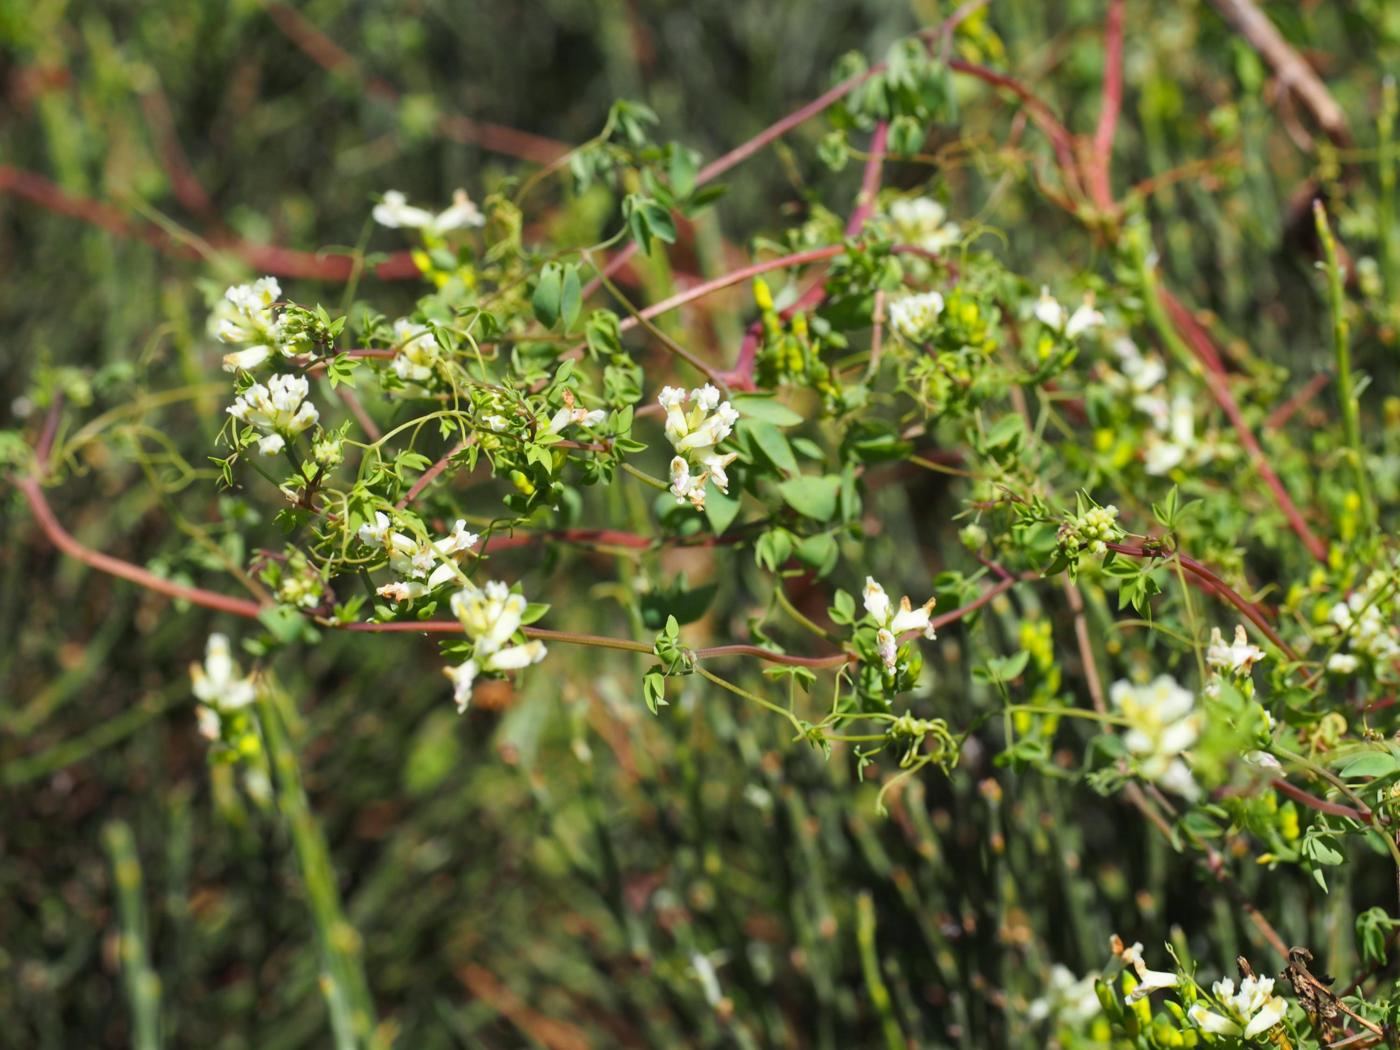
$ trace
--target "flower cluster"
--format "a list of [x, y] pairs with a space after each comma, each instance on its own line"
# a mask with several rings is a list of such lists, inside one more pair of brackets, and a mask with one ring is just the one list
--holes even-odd
[[715, 448], [730, 435], [739, 417], [738, 411], [727, 401], [722, 401], [717, 387], [708, 384], [687, 392], [680, 388], [665, 386], [657, 399], [666, 413], [665, 434], [677, 453], [670, 463], [671, 490], [679, 502], [689, 502], [698, 509], [704, 508], [706, 479], [711, 480], [719, 491], [728, 494], [727, 466], [737, 457], [736, 453], [720, 454]]
[[229, 287], [211, 318], [217, 338], [226, 344], [245, 345], [245, 349], [226, 354], [222, 360], [223, 370], [230, 372], [256, 369], [278, 351], [288, 355], [288, 348], [282, 345], [283, 341], [274, 306], [282, 294], [279, 282], [269, 275], [248, 284]]
[[1218, 1013], [1209, 1009], [1202, 1003], [1193, 1004], [1188, 1012], [1189, 1017], [1201, 1030], [1216, 1035], [1234, 1036], [1249, 1040], [1263, 1035], [1282, 1021], [1287, 1011], [1287, 1005], [1284, 999], [1273, 992], [1275, 980], [1251, 975], [1243, 978], [1237, 992], [1233, 980], [1228, 978], [1215, 982], [1211, 991], [1225, 1013]]
[[883, 586], [867, 575], [863, 595], [863, 603], [867, 613], [877, 627], [877, 648], [886, 672], [892, 675], [898, 668], [899, 636], [909, 631], [919, 631], [930, 640], [936, 637], [929, 615], [936, 602], [932, 597], [916, 609], [907, 595], [903, 597], [896, 609]]
[[473, 655], [458, 666], [443, 669], [454, 686], [454, 697], [459, 713], [465, 711], [470, 701], [474, 681], [480, 674], [510, 672], [539, 662], [546, 656], [546, 647], [536, 639], [509, 645], [523, 625], [528, 604], [521, 594], [513, 592], [501, 581], [489, 581], [482, 588], [470, 583], [451, 598], [451, 607], [473, 645]]
[[1134, 759], [1140, 775], [1189, 800], [1199, 798], [1199, 790], [1182, 756], [1199, 739], [1203, 718], [1196, 708], [1196, 698], [1170, 675], [1162, 674], [1149, 684], [1139, 685], [1121, 679], [1110, 688], [1110, 699], [1129, 725], [1123, 743]]
[[360, 541], [370, 547], [386, 549], [390, 568], [400, 579], [378, 588], [378, 594], [396, 602], [414, 600], [451, 581], [458, 576], [456, 565], [479, 540], [478, 534], [467, 531], [465, 520], [458, 519], [446, 537], [433, 541], [420, 540], [404, 532], [394, 530], [389, 515], [377, 510], [373, 521], [362, 525], [357, 532]]
[[935, 253], [941, 253], [957, 243], [962, 236], [958, 226], [947, 221], [947, 212], [943, 204], [927, 196], [894, 201], [888, 208], [887, 218], [895, 238], [900, 243], [910, 245]]
[[308, 399], [309, 385], [305, 377], [282, 374], [271, 377], [266, 384], [254, 383], [243, 392], [227, 410], [231, 416], [264, 432], [265, 436], [259, 440], [258, 447], [263, 454], [272, 455], [284, 449], [287, 438], [299, 435], [318, 421], [318, 411]]
[[1118, 510], [1115, 505], [1101, 506], [1090, 506], [1062, 525], [1057, 537], [1062, 550], [1075, 554], [1086, 551], [1095, 556], [1102, 556], [1108, 552], [1107, 544], [1122, 539], [1125, 533], [1117, 523]]
[[408, 204], [405, 194], [396, 190], [386, 191], [380, 203], [373, 208], [372, 217], [377, 223], [390, 228], [418, 229], [430, 234], [437, 235], [467, 227], [479, 227], [485, 224], [484, 216], [464, 191], [459, 189], [455, 192], [452, 205], [445, 210], [436, 214], [426, 209]]
[[249, 706], [257, 696], [257, 685], [251, 676], [243, 676], [239, 667], [232, 657], [228, 639], [224, 634], [214, 633], [207, 639], [205, 660], [202, 665], [197, 663], [190, 666], [192, 691], [201, 704], [196, 710], [200, 734], [211, 740], [220, 739], [222, 719], [226, 716]]
[[937, 290], [899, 298], [890, 303], [889, 314], [891, 325], [897, 334], [913, 343], [920, 343], [932, 336], [937, 321], [944, 309], [945, 304], [943, 296]]
[[1394, 605], [1395, 575], [1393, 571], [1377, 570], [1343, 601], [1332, 605], [1328, 618], [1344, 638], [1348, 651], [1334, 653], [1328, 660], [1328, 669], [1334, 673], [1345, 674], [1354, 673], [1363, 658], [1373, 662], [1378, 679], [1394, 680], [1400, 672], [1400, 628], [1394, 623]]
[[1095, 976], [1090, 974], [1078, 979], [1069, 968], [1057, 963], [1052, 967], [1044, 995], [1031, 1002], [1027, 1008], [1027, 1017], [1033, 1024], [1052, 1019], [1071, 1028], [1078, 1028], [1100, 1013], [1101, 1007], [1095, 988]]

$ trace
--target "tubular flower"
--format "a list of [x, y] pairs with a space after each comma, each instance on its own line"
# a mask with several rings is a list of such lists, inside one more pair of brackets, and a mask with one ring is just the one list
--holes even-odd
[[484, 225], [485, 220], [480, 211], [463, 190], [458, 189], [454, 195], [453, 204], [443, 212], [435, 214], [427, 209], [409, 205], [406, 197], [402, 192], [395, 190], [386, 191], [380, 203], [373, 208], [372, 217], [378, 224], [391, 228], [419, 229], [432, 234], [440, 234], [466, 227], [478, 227]]
[[1102, 1009], [1095, 990], [1095, 976], [1091, 974], [1077, 979], [1073, 972], [1064, 965], [1057, 963], [1052, 968], [1045, 994], [1028, 1005], [1027, 1018], [1036, 1023], [1052, 1018], [1072, 1028], [1081, 1026], [1099, 1014]]
[[274, 277], [263, 277], [249, 284], [229, 287], [214, 312], [211, 322], [215, 322], [214, 333], [220, 341], [229, 344], [248, 344], [245, 349], [224, 355], [222, 365], [225, 371], [251, 370], [266, 362], [280, 346], [280, 334], [273, 307], [281, 295], [280, 283]]
[[1163, 674], [1147, 685], [1137, 685], [1122, 679], [1111, 686], [1110, 699], [1130, 725], [1122, 740], [1136, 761], [1139, 774], [1192, 801], [1199, 796], [1199, 789], [1181, 755], [1199, 739], [1202, 717], [1195, 709], [1195, 696], [1178, 684], [1172, 676]]
[[1203, 1031], [1214, 1034], [1239, 1037], [1249, 1040], [1263, 1035], [1283, 1020], [1287, 1009], [1286, 1001], [1273, 992], [1274, 979], [1251, 976], [1243, 978], [1237, 993], [1233, 980], [1227, 978], [1213, 983], [1212, 992], [1226, 1014], [1214, 1012], [1201, 1003], [1194, 1004], [1188, 1012], [1189, 1017]]
[[731, 434], [740, 413], [727, 401], [722, 401], [719, 390], [711, 384], [690, 391], [668, 386], [659, 393], [658, 402], [666, 413], [665, 434], [677, 453], [671, 462], [672, 492], [679, 502], [689, 502], [698, 509], [704, 508], [706, 479], [711, 480], [721, 492], [728, 493], [728, 478], [726, 468], [738, 454], [719, 454], [715, 448]]
[[256, 383], [243, 392], [227, 410], [234, 418], [264, 431], [266, 435], [259, 442], [259, 450], [265, 454], [277, 454], [285, 445], [285, 439], [301, 433], [319, 420], [317, 409], [307, 398], [310, 386], [304, 377], [282, 374], [271, 377], [266, 384]]
[[932, 597], [916, 609], [907, 595], [902, 598], [898, 607], [894, 607], [883, 586], [867, 575], [863, 595], [864, 608], [878, 626], [886, 628], [896, 636], [909, 631], [920, 631], [931, 641], [936, 635], [930, 623], [930, 613], [937, 601]]
[[898, 335], [911, 342], [920, 343], [931, 336], [938, 318], [944, 310], [944, 299], [938, 291], [932, 291], [901, 298], [890, 303], [889, 314], [891, 325]]
[[1115, 935], [1113, 944], [1122, 963], [1132, 967], [1138, 981], [1137, 986], [1125, 996], [1127, 1003], [1133, 1003], [1156, 991], [1176, 987], [1180, 980], [1178, 975], [1173, 972], [1150, 970], [1146, 965], [1142, 957], [1142, 942], [1136, 942], [1130, 947], [1123, 947], [1120, 939]]

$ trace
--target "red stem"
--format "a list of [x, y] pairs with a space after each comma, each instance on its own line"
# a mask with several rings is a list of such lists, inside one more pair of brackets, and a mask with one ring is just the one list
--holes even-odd
[[1089, 172], [1090, 191], [1096, 206], [1107, 212], [1115, 208], [1111, 188], [1111, 155], [1122, 102], [1123, 84], [1124, 0], [1110, 0], [1104, 31], [1105, 65], [1103, 80], [1101, 111], [1093, 142], [1092, 163]]
[[874, 212], [880, 186], [889, 128], [887, 122], [881, 121], [877, 125], [872, 137], [856, 207], [849, 218], [844, 231], [847, 238], [855, 237], [860, 233], [870, 215]]

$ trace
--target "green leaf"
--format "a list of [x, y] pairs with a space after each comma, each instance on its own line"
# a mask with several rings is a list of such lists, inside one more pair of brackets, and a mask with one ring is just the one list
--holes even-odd
[[805, 475], [789, 479], [778, 486], [783, 499], [790, 507], [806, 517], [823, 522], [831, 520], [835, 513], [842, 480], [838, 477], [829, 475]]
[[799, 560], [814, 570], [818, 576], [825, 576], [834, 569], [839, 559], [839, 549], [835, 539], [828, 531], [806, 537], [798, 544], [795, 552]]
[[572, 330], [580, 314], [582, 302], [578, 266], [571, 263], [563, 271], [560, 308], [560, 314], [565, 332]]
[[741, 502], [737, 495], [726, 494], [717, 488], [712, 480], [707, 480], [704, 513], [715, 535], [721, 535], [729, 528], [740, 510]]
[[755, 450], [776, 468], [786, 475], [799, 475], [799, 468], [792, 450], [786, 438], [775, 424], [764, 422], [744, 422], [741, 427], [741, 433], [746, 434]]
[[562, 294], [563, 272], [558, 263], [548, 263], [542, 270], [532, 300], [532, 306], [536, 319], [547, 328], [553, 328], [559, 320]]
[[736, 395], [730, 398], [731, 405], [745, 418], [761, 421], [782, 427], [797, 425], [804, 421], [802, 416], [774, 398], [751, 395]]
[[1400, 762], [1395, 755], [1387, 751], [1377, 751], [1361, 754], [1347, 761], [1339, 771], [1340, 776], [1347, 779], [1361, 777], [1375, 778], [1388, 776], [1400, 771]]

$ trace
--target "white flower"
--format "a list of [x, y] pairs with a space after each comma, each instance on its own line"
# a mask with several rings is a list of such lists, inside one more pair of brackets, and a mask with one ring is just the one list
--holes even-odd
[[572, 407], [567, 405], [562, 407], [555, 413], [547, 427], [547, 432], [553, 434], [559, 433], [567, 426], [577, 424], [590, 428], [600, 425], [607, 418], [606, 410], [599, 409], [590, 411], [580, 407]]
[[459, 713], [465, 712], [471, 699], [473, 684], [478, 672], [476, 661], [469, 659], [459, 666], [443, 668], [443, 673], [453, 682], [454, 697]]
[[1195, 709], [1195, 696], [1178, 684], [1173, 677], [1163, 674], [1147, 685], [1136, 685], [1123, 679], [1111, 686], [1110, 698], [1130, 725], [1123, 737], [1124, 745], [1135, 758], [1141, 775], [1190, 800], [1199, 795], [1199, 790], [1181, 756], [1200, 736], [1202, 717]]
[[886, 669], [891, 674], [895, 671], [897, 663], [897, 642], [894, 634], [887, 628], [881, 627], [877, 633], [877, 650]]
[[1192, 1021], [1201, 1029], [1212, 1034], [1241, 1037], [1247, 1040], [1263, 1035], [1283, 1020], [1287, 1009], [1286, 1001], [1273, 993], [1274, 979], [1251, 976], [1243, 978], [1237, 993], [1233, 981], [1227, 978], [1213, 983], [1212, 992], [1228, 1016], [1211, 1011], [1202, 1003], [1195, 1003], [1188, 1012]]
[[490, 671], [504, 671], [519, 670], [543, 660], [547, 652], [546, 647], [539, 640], [532, 640], [525, 643], [509, 647], [490, 654], [486, 658], [484, 669]]
[[260, 444], [260, 448], [266, 455], [280, 451], [285, 437], [298, 435], [318, 421], [318, 411], [308, 399], [309, 385], [305, 377], [282, 374], [271, 377], [266, 384], [254, 383], [227, 410], [230, 415], [270, 434]]
[[281, 288], [276, 278], [264, 277], [249, 284], [229, 287], [210, 317], [210, 325], [214, 335], [222, 342], [232, 344], [247, 344], [247, 349], [224, 355], [222, 365], [225, 371], [251, 370], [262, 364], [279, 348], [284, 355], [295, 353], [294, 347], [282, 346], [278, 320], [275, 316], [274, 305], [281, 297]]
[[1100, 1013], [1101, 1007], [1095, 988], [1095, 976], [1091, 974], [1077, 979], [1067, 967], [1057, 963], [1052, 968], [1044, 996], [1031, 1002], [1027, 1009], [1027, 1016], [1034, 1024], [1052, 1017], [1071, 1028], [1078, 1028]]
[[391, 518], [382, 511], [376, 511], [373, 521], [362, 525], [357, 532], [359, 540], [368, 546], [385, 548], [389, 556], [389, 567], [400, 579], [378, 588], [378, 594], [395, 602], [415, 599], [457, 578], [455, 566], [466, 552], [478, 543], [480, 536], [467, 530], [465, 519], [458, 519], [447, 536], [437, 540], [423, 541], [405, 532], [393, 530]]
[[480, 588], [471, 583], [451, 597], [451, 607], [479, 654], [488, 655], [499, 651], [520, 627], [527, 602], [522, 595], [510, 591], [506, 584], [496, 581], [490, 581]]
[[1175, 973], [1148, 969], [1142, 957], [1142, 942], [1136, 942], [1130, 947], [1124, 948], [1120, 939], [1115, 935], [1112, 942], [1117, 950], [1121, 962], [1132, 967], [1139, 983], [1126, 997], [1127, 1003], [1133, 1003], [1155, 991], [1176, 987], [1179, 982], [1179, 976]]
[[898, 241], [919, 247], [929, 252], [940, 253], [958, 242], [961, 236], [958, 225], [946, 222], [946, 210], [940, 202], [927, 197], [898, 200], [891, 204], [888, 211], [888, 218]]
[[1155, 402], [1161, 399], [1148, 399], [1156, 428], [1167, 433], [1167, 438], [1151, 435], [1145, 457], [1145, 468], [1149, 474], [1160, 476], [1166, 474], [1186, 460], [1197, 444], [1194, 432], [1194, 405], [1191, 399], [1182, 393], [1172, 399], [1169, 409], [1159, 410]]
[[406, 196], [401, 191], [391, 190], [385, 192], [380, 204], [376, 205], [372, 211], [373, 221], [390, 228], [421, 228], [430, 225], [434, 218], [433, 214], [425, 209], [408, 205]]
[[1033, 314], [1042, 324], [1072, 340], [1077, 338], [1088, 330], [1102, 326], [1104, 322], [1103, 315], [1094, 308], [1092, 294], [1086, 294], [1081, 305], [1066, 319], [1065, 309], [1049, 292], [1048, 287], [1043, 286], [1041, 293], [1033, 308]]
[[1360, 661], [1355, 655], [1348, 653], [1334, 653], [1328, 658], [1326, 666], [1328, 671], [1336, 674], [1347, 675], [1354, 673], [1357, 669]]
[[1221, 631], [1218, 627], [1213, 627], [1205, 657], [1206, 664], [1215, 670], [1245, 677], [1251, 672], [1254, 664], [1266, 658], [1266, 652], [1249, 642], [1246, 629], [1243, 625], [1236, 625], [1233, 641], [1228, 646], [1224, 643]]
[[704, 509], [706, 479], [712, 479], [720, 491], [728, 493], [727, 467], [737, 457], [737, 453], [719, 454], [715, 448], [730, 435], [740, 415], [730, 402], [721, 400], [721, 392], [711, 384], [687, 392], [680, 388], [665, 386], [658, 395], [658, 402], [666, 412], [665, 433], [677, 453], [670, 464], [671, 490], [679, 502], [689, 502], [698, 509]]
[[930, 623], [930, 613], [936, 602], [936, 598], [930, 598], [920, 607], [913, 607], [911, 600], [907, 595], [902, 598], [897, 609], [893, 607], [890, 599], [882, 586], [871, 577], [867, 576], [863, 593], [863, 603], [867, 612], [879, 627], [888, 628], [895, 636], [911, 631], [922, 631], [926, 638], [933, 639], [935, 635]]
[[1091, 329], [1101, 327], [1105, 322], [1103, 315], [1093, 305], [1092, 296], [1086, 296], [1083, 302], [1070, 317], [1065, 329], [1065, 335], [1072, 340], [1076, 339], [1085, 332]]
[[690, 474], [690, 465], [684, 457], [674, 456], [670, 464], [671, 485], [670, 490], [676, 497], [678, 503], [690, 502], [697, 509], [703, 509], [705, 502], [705, 490], [704, 486], [706, 475], [702, 472], [699, 476]]
[[379, 546], [387, 543], [391, 520], [387, 514], [381, 511], [376, 511], [373, 522], [368, 522], [360, 526], [357, 533], [358, 537], [362, 543], [371, 546]]
[[453, 204], [441, 213], [435, 214], [428, 210], [408, 204], [406, 197], [402, 192], [395, 190], [386, 191], [380, 203], [373, 208], [372, 218], [380, 224], [390, 228], [420, 229], [431, 233], [438, 234], [469, 226], [480, 226], [484, 224], [484, 217], [463, 190], [459, 189], [454, 195]]
[[937, 319], [943, 311], [945, 303], [942, 295], [935, 290], [921, 294], [908, 296], [892, 301], [889, 306], [889, 316], [891, 325], [898, 334], [909, 341], [917, 343], [931, 336]]
[[430, 328], [399, 318], [393, 325], [394, 337], [398, 350], [392, 362], [396, 375], [406, 383], [423, 383], [432, 377], [439, 354], [439, 347]]
[[1281, 762], [1273, 755], [1265, 751], [1256, 749], [1246, 752], [1242, 757], [1245, 763], [1259, 769], [1270, 771], [1282, 770]]
[[271, 348], [265, 345], [257, 345], [241, 351], [235, 351], [224, 355], [222, 359], [222, 367], [225, 372], [252, 371], [269, 359], [272, 353]]
[[483, 421], [488, 428], [498, 433], [503, 433], [509, 429], [509, 421], [504, 417], [498, 414], [494, 414], [484, 417]]
[[192, 691], [197, 699], [216, 709], [232, 710], [248, 706], [256, 698], [256, 688], [252, 677], [243, 677], [237, 664], [232, 658], [227, 636], [215, 632], [208, 637], [204, 664], [191, 664]]

